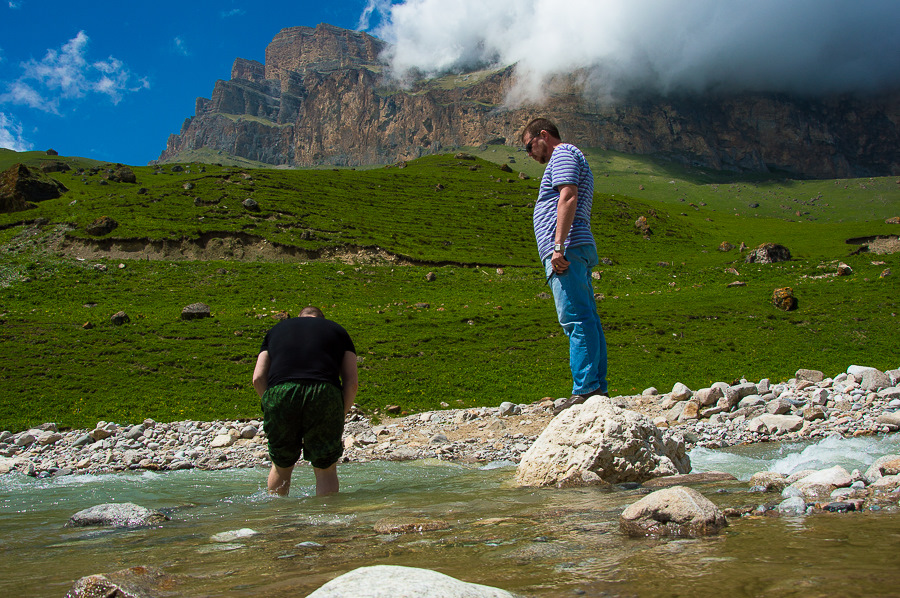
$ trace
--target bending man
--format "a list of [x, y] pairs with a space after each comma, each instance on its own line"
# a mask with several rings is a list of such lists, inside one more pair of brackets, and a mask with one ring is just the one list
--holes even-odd
[[285, 496], [289, 493], [292, 471], [301, 455], [312, 464], [315, 475], [317, 496], [339, 492], [339, 486], [336, 465], [343, 453], [342, 437], [345, 417], [353, 405], [358, 388], [356, 351], [350, 336], [343, 327], [330, 320], [317, 307], [305, 307], [298, 317], [284, 320], [272, 328], [264, 339], [253, 374], [253, 385], [261, 398], [269, 455], [273, 463], [267, 481], [268, 493]]

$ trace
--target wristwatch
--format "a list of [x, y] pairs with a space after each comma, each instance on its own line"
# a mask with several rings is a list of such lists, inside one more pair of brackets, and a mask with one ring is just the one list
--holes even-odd
[[557, 244], [554, 244], [554, 252], [563, 252], [564, 245], [559, 243], [555, 243]]

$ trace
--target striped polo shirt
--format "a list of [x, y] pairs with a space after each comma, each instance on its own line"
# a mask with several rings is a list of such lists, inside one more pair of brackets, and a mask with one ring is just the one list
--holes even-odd
[[593, 175], [586, 159], [582, 152], [572, 144], [564, 143], [555, 147], [544, 172], [533, 214], [534, 229], [540, 257], [542, 260], [552, 255], [555, 238], [557, 215], [557, 206], [560, 195], [559, 189], [561, 185], [573, 184], [577, 186], [578, 196], [575, 218], [566, 240], [566, 247], [596, 244], [590, 228], [590, 220], [593, 195]]

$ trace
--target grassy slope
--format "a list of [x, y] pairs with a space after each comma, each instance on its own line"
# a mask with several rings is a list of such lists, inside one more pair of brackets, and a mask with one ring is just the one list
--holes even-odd
[[[559, 330], [534, 253], [529, 217], [538, 181], [501, 172], [495, 163], [437, 156], [415, 161], [403, 169], [282, 171], [191, 165], [187, 174], [135, 167], [139, 183], [99, 185], [99, 175], [54, 174], [71, 189], [63, 198], [42, 202], [36, 210], [0, 216], [0, 314], [3, 357], [0, 361], [0, 429], [17, 429], [47, 421], [86, 427], [101, 419], [126, 421], [259, 416], [258, 401], [248, 382], [258, 346], [275, 312], [315, 303], [351, 331], [362, 359], [360, 404], [371, 411], [395, 403], [410, 411], [450, 406], [495, 405], [504, 400], [523, 402], [569, 393], [566, 340]], [[883, 219], [900, 213], [900, 200], [894, 178], [850, 181], [769, 181], [674, 169], [671, 164], [605, 152], [590, 152], [597, 180], [593, 224], [601, 255], [612, 260], [595, 284], [610, 348], [611, 392], [626, 395], [652, 385], [666, 391], [678, 380], [694, 388], [737, 377], [786, 379], [800, 366], [836, 373], [854, 362], [896, 368], [896, 277], [879, 278], [885, 266], [900, 272], [897, 256], [852, 255], [846, 238], [898, 232]], [[196, 239], [202, 234], [247, 234], [312, 252], [347, 245], [382, 248], [424, 263], [418, 267], [314, 262], [215, 262], [79, 261], [41, 253], [42, 238], [58, 224], [75, 224], [69, 236], [85, 236], [84, 225], [105, 214], [121, 224], [110, 236], [125, 239]], [[791, 262], [765, 266], [744, 264], [741, 254], [716, 250], [722, 240], [737, 244], [784, 243], [796, 258]], [[508, 148], [489, 148], [483, 155], [538, 176], [540, 168]], [[799, 310], [785, 314], [769, 304], [773, 288], [792, 285], [800, 300]], [[180, 308], [198, 300], [211, 305], [213, 319], [181, 322]], [[856, 272], [852, 277], [820, 277], [835, 270], [836, 259], [848, 262]], [[648, 217], [654, 234], [645, 241], [633, 225], [639, 215]], [[122, 309], [132, 318], [126, 326], [112, 327], [108, 317]], [[239, 203], [250, 196], [261, 205], [261, 212], [248, 212]], [[806, 201], [820, 194], [824, 197], [801, 209], [785, 197]], [[47, 219], [40, 228], [22, 226], [38, 218]], [[726, 288], [735, 278], [748, 283], [746, 287]], [[748, 196], [761, 207], [746, 209]]]

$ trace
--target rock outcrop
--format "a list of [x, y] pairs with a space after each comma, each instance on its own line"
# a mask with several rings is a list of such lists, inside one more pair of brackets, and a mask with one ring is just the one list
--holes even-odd
[[516, 484], [520, 486], [550, 486], [565, 487], [608, 483], [643, 482], [656, 477], [690, 472], [690, 461], [686, 454], [684, 442], [678, 437], [663, 434], [648, 418], [634, 411], [619, 408], [606, 397], [594, 396], [581, 405], [573, 406], [565, 410], [552, 421], [523, 456], [516, 473]]
[[57, 198], [68, 190], [63, 184], [48, 176], [38, 169], [31, 169], [23, 164], [16, 164], [0, 174], [0, 213], [13, 212], [27, 210], [36, 207], [35, 202]]
[[[379, 57], [387, 44], [371, 36], [323, 24], [315, 28], [297, 27], [281, 30], [267, 47], [265, 63], [236, 58], [229, 81], [217, 80], [210, 98], [197, 98], [195, 115], [185, 121], [179, 134], [170, 136], [159, 161], [173, 161], [193, 150], [207, 149], [211, 155], [227, 154], [271, 164], [292, 166], [386, 164], [459, 147], [498, 144], [517, 146], [520, 129], [536, 112], [547, 112], [546, 106], [507, 107], [505, 99], [515, 80], [515, 66], [443, 76], [402, 87], [383, 76], [386, 66]], [[575, 144], [637, 154], [657, 154], [688, 165], [739, 171], [782, 170], [799, 176], [836, 177], [900, 174], [900, 160], [895, 150], [900, 144], [900, 92], [865, 98], [843, 96], [814, 100], [762, 94], [692, 97], [627, 97], [612, 105], [588, 96], [575, 73], [551, 91], [550, 116], [564, 124], [564, 137]]]

